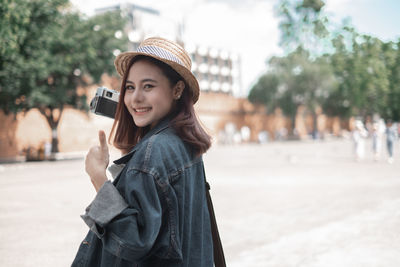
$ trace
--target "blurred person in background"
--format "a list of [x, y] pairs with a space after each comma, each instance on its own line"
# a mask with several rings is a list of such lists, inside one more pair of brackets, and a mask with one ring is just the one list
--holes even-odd
[[383, 140], [386, 127], [384, 121], [381, 119], [373, 123], [371, 131], [372, 144], [373, 156], [375, 161], [377, 161], [380, 159], [382, 148]]
[[363, 159], [365, 155], [365, 141], [368, 136], [368, 133], [364, 126], [363, 122], [360, 120], [356, 120], [355, 125], [355, 127], [352, 134], [352, 137], [354, 144], [355, 157], [356, 161], [359, 161]]
[[394, 148], [394, 144], [397, 139], [398, 136], [396, 124], [395, 126], [391, 120], [388, 120], [386, 126], [386, 142], [388, 154], [388, 161], [390, 164], [394, 162], [393, 153]]

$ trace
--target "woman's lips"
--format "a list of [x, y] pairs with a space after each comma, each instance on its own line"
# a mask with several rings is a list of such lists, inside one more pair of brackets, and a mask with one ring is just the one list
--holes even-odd
[[135, 113], [135, 114], [140, 115], [144, 114], [150, 111], [152, 108], [148, 107], [149, 108], [135, 108], [133, 109]]

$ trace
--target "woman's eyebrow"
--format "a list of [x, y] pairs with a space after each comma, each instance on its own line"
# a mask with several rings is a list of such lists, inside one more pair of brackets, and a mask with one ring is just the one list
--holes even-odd
[[156, 83], [157, 81], [153, 79], [150, 78], [146, 78], [140, 81], [143, 83], [146, 82], [152, 82]]
[[[149, 78], [146, 78], [140, 81], [141, 83], [148, 82], [152, 82], [157, 83], [157, 81], [153, 79]], [[135, 84], [131, 81], [129, 80], [126, 80], [126, 84], [127, 83]]]

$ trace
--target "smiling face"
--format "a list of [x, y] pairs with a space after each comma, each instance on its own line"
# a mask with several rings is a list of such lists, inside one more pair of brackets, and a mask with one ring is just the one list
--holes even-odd
[[132, 117], [136, 126], [141, 127], [149, 126], [152, 128], [172, 110], [175, 100], [179, 98], [183, 90], [182, 85], [184, 86], [182, 81], [180, 81], [175, 85], [171, 85], [171, 83], [159, 66], [145, 59], [142, 59], [135, 62], [131, 67], [128, 74], [125, 87], [124, 103]]

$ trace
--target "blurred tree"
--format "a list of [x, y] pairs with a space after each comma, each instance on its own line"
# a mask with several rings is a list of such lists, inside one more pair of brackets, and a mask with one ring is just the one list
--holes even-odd
[[[333, 91], [324, 104], [325, 110], [328, 114], [343, 117], [357, 116], [364, 117], [376, 114], [383, 115], [388, 106], [388, 96], [390, 85], [390, 69], [394, 62], [394, 51], [391, 44], [383, 42], [376, 38], [366, 35], [361, 35], [355, 32], [354, 29], [346, 28], [343, 35], [338, 36], [332, 41], [336, 51], [331, 56], [331, 60], [333, 69], [338, 82], [337, 90]], [[351, 44], [350, 49], [347, 47], [349, 39], [344, 37], [346, 30], [351, 36]]]
[[343, 118], [354, 116], [366, 117], [376, 114], [396, 120], [400, 119], [400, 54], [399, 49], [400, 41], [396, 44], [392, 42], [384, 42], [372, 36], [359, 34], [351, 25], [349, 20], [345, 20], [339, 28], [330, 23], [323, 11], [324, 1], [318, 0], [280, 0], [277, 6], [277, 14], [280, 20], [281, 40], [281, 46], [286, 50], [286, 55], [282, 57], [275, 57], [268, 61], [268, 72], [260, 78], [250, 92], [249, 101], [264, 103], [270, 111], [277, 106], [281, 107], [286, 115], [292, 118], [293, 123], [298, 105], [305, 105], [310, 113], [314, 114], [316, 106], [322, 106], [325, 113]]
[[332, 42], [333, 46], [335, 49], [335, 53], [332, 54], [329, 59], [337, 82], [337, 87], [333, 90], [322, 104], [325, 113], [331, 116], [338, 116], [341, 118], [349, 118], [352, 114], [350, 98], [352, 94], [352, 79], [349, 78], [353, 70], [352, 66], [351, 53], [349, 49], [347, 48], [346, 43], [348, 41], [344, 34], [340, 34], [334, 38]]
[[391, 119], [394, 121], [400, 121], [400, 38], [397, 43], [389, 42], [384, 45], [383, 49], [384, 53], [384, 57], [386, 61], [386, 65], [389, 69], [389, 89], [386, 100], [387, 103], [383, 109], [382, 116], [386, 119]]
[[353, 108], [355, 109], [353, 113], [355, 115], [359, 115], [365, 118], [366, 116], [376, 114], [381, 114], [387, 102], [387, 97], [389, 90], [389, 70], [386, 66], [385, 60], [383, 56], [383, 42], [377, 38], [369, 36], [363, 35], [358, 42], [355, 43], [354, 51], [353, 53], [356, 67], [358, 71], [355, 75], [356, 80], [358, 83], [353, 89], [357, 95], [353, 98], [354, 102]]
[[7, 113], [12, 112], [16, 113], [22, 108], [20, 96], [24, 102], [26, 98], [25, 97], [34, 86], [35, 76], [44, 75], [39, 69], [43, 68], [43, 60], [39, 57], [46, 48], [44, 42], [44, 38], [41, 38], [42, 30], [52, 23], [52, 18], [58, 14], [57, 7], [61, 5], [65, 5], [66, 1], [49, 2], [46, 9], [41, 10], [37, 4], [26, 0], [17, 0], [13, 1], [7, 0], [2, 0], [0, 7], [0, 31], [1, 33], [0, 44], [0, 108]]
[[281, 37], [280, 44], [288, 54], [300, 46], [312, 53], [312, 56], [324, 54], [330, 47], [328, 25], [328, 17], [323, 13], [323, 8], [325, 5], [324, 1], [318, 0], [282, 0], [277, 3], [276, 10], [277, 15], [280, 20], [279, 27], [281, 31]]
[[[265, 97], [259, 100], [264, 103], [270, 110], [277, 106], [281, 107], [285, 115], [290, 117], [294, 127], [297, 110], [300, 105], [305, 105], [315, 118], [316, 116], [315, 111], [316, 107], [321, 105], [321, 100], [327, 98], [335, 83], [332, 71], [327, 62], [326, 57], [322, 56], [331, 46], [329, 42], [328, 19], [322, 10], [325, 4], [322, 0], [281, 0], [276, 7], [277, 14], [280, 20], [281, 39], [280, 44], [288, 54], [283, 57], [274, 57], [269, 62], [270, 71], [260, 79], [250, 92], [249, 100], [255, 102], [257, 97]], [[277, 85], [270, 82], [279, 80]]]
[[259, 104], [263, 104], [267, 109], [267, 113], [272, 113], [278, 105], [277, 101], [279, 96], [278, 92], [279, 84], [279, 76], [274, 73], [266, 73], [259, 78], [258, 82], [254, 85], [249, 94], [248, 98], [251, 102]]
[[271, 113], [277, 106], [281, 108], [286, 116], [290, 117], [292, 122], [292, 129], [294, 129], [297, 110], [300, 105], [304, 105], [311, 113], [316, 118], [315, 109], [324, 102], [336, 85], [335, 79], [327, 57], [321, 57], [315, 60], [310, 60], [309, 53], [300, 47], [297, 50], [284, 57], [273, 57], [269, 62], [270, 70], [258, 80], [251, 90], [249, 96], [249, 100], [253, 102], [263, 103]]
[[85, 18], [80, 14], [73, 11], [67, 0], [38, 0], [34, 1], [24, 0], [7, 1], [1, 6], [2, 18], [0, 19], [1, 31], [7, 34], [2, 41], [0, 68], [0, 108], [7, 113], [11, 112], [26, 111], [32, 108], [37, 108], [46, 118], [52, 130], [52, 152], [58, 152], [57, 127], [65, 106], [70, 106], [82, 110], [88, 110], [85, 92], [78, 92], [77, 87], [99, 82], [102, 74], [107, 73], [111, 74], [115, 71], [113, 65], [114, 51], [124, 49], [127, 44], [127, 38], [120, 32], [124, 27], [125, 20], [121, 18], [120, 13], [107, 13], [89, 18]]

